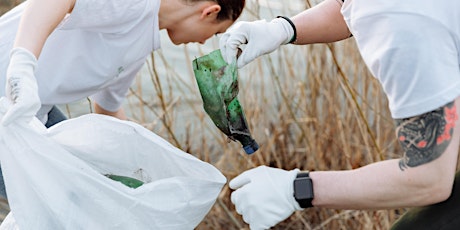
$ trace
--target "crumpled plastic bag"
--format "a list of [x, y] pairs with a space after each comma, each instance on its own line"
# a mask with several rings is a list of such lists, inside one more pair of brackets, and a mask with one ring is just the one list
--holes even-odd
[[[180, 150], [152, 132], [137, 124], [102, 115], [90, 114], [63, 121], [47, 130], [35, 117], [30, 124], [14, 123], [6, 127], [0, 126], [0, 158], [11, 212], [7, 215], [9, 220], [0, 229], [47, 230], [54, 229], [121, 229], [125, 230], [166, 229], [193, 229], [200, 223], [211, 208], [227, 179], [214, 166]], [[142, 180], [145, 184], [135, 189], [126, 186], [119, 182], [107, 178], [104, 174], [122, 175]], [[0, 103], [0, 119], [3, 114], [7, 103], [2, 99]]]

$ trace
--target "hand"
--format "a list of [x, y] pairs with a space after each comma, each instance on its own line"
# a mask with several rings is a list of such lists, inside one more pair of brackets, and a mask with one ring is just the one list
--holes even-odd
[[10, 54], [10, 62], [7, 70], [6, 89], [6, 95], [8, 99], [10, 99], [13, 104], [8, 110], [2, 119], [2, 124], [5, 126], [15, 121], [22, 121], [27, 123], [31, 121], [41, 107], [40, 99], [38, 93], [38, 88], [34, 73], [37, 63], [36, 57], [28, 50], [20, 47], [17, 47], [12, 50]]
[[249, 224], [252, 230], [268, 229], [287, 218], [296, 210], [302, 210], [293, 195], [293, 182], [299, 171], [298, 169], [287, 171], [280, 169], [261, 166], [242, 173], [242, 174], [230, 181], [229, 186], [233, 189], [238, 189], [231, 194], [231, 200], [234, 204], [238, 213], [241, 214], [245, 222]]
[[237, 54], [237, 48], [243, 44], [247, 44], [237, 61], [238, 68], [240, 68], [262, 55], [272, 52], [280, 46], [289, 42], [294, 35], [294, 30], [287, 20], [280, 18], [274, 18], [271, 22], [267, 22], [264, 20], [249, 22], [241, 21], [232, 26], [221, 38], [219, 44], [222, 55], [225, 61], [229, 63], [234, 60]]

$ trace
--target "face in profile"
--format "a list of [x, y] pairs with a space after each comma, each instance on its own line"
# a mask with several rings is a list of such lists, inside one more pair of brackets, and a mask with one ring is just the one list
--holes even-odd
[[211, 20], [204, 20], [197, 16], [197, 17], [182, 22], [177, 24], [173, 27], [167, 29], [168, 34], [172, 42], [177, 45], [180, 44], [186, 44], [192, 42], [196, 42], [204, 44], [206, 40], [213, 36], [213, 35], [225, 32], [233, 23], [233, 20], [224, 20], [218, 21], [217, 19]]

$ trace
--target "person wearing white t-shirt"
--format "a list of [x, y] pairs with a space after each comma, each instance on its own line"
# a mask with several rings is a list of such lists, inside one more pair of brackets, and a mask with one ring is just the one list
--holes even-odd
[[[66, 118], [54, 105], [70, 103], [89, 97], [94, 101], [95, 112], [114, 116], [121, 119], [127, 119], [121, 105], [136, 75], [151, 52], [160, 48], [159, 30], [165, 29], [171, 41], [176, 45], [192, 42], [203, 43], [213, 35], [224, 32], [241, 15], [246, 0], [80, 0], [28, 0], [0, 16], [0, 96], [9, 99], [11, 105], [0, 123], [5, 126], [18, 121], [30, 121], [35, 115], [48, 127]], [[0, 195], [6, 196], [2, 178], [0, 173]]]
[[237, 211], [252, 229], [267, 229], [286, 219], [295, 211], [310, 207], [341, 209], [388, 209], [415, 207], [393, 225], [393, 229], [460, 229], [460, 187], [460, 173], [456, 173], [460, 134], [460, 123], [458, 119], [460, 105], [460, 1], [400, 0], [325, 0], [317, 5], [300, 13], [292, 18], [278, 17], [271, 21], [237, 22], [220, 38], [220, 46], [224, 59], [228, 61], [235, 57], [239, 46], [246, 44], [237, 61], [239, 69], [259, 56], [272, 52], [282, 45], [291, 43], [298, 45], [333, 42], [353, 37], [364, 60], [374, 77], [379, 80], [388, 99], [390, 112], [395, 121], [397, 138], [404, 151], [401, 158], [381, 161], [353, 170], [301, 172], [297, 169], [287, 170], [262, 166], [243, 172], [228, 183], [233, 190], [231, 197]]

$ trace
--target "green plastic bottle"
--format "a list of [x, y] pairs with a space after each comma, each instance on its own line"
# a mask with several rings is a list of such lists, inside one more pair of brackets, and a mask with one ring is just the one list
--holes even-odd
[[115, 181], [121, 182], [122, 183], [127, 186], [131, 188], [137, 188], [144, 184], [145, 183], [141, 181], [134, 178], [129, 177], [125, 176], [110, 174], [105, 174], [105, 176]]
[[236, 63], [228, 64], [223, 60], [219, 49], [204, 56], [194, 59], [192, 63], [195, 76], [203, 102], [204, 109], [218, 128], [233, 141], [239, 141], [243, 146], [243, 148], [247, 154], [251, 154], [258, 150], [259, 147], [257, 143], [252, 137], [248, 127], [244, 111], [237, 97], [239, 91], [238, 86], [238, 75]]

